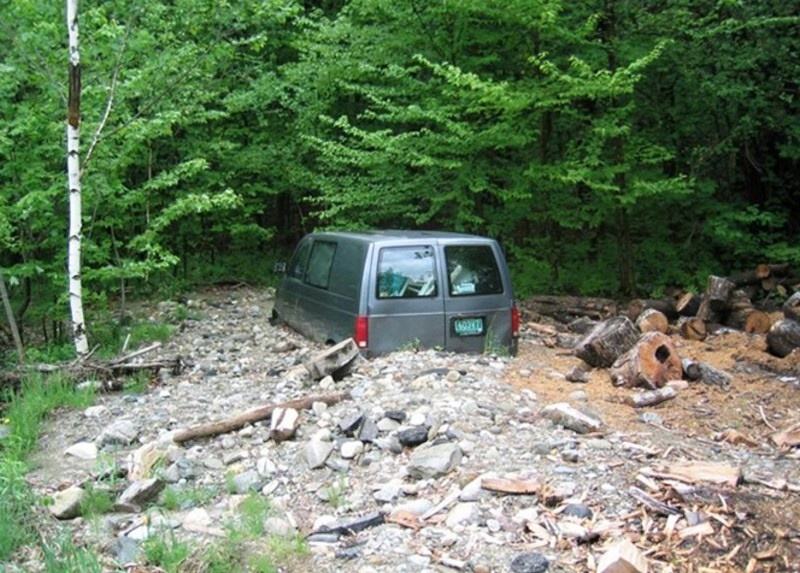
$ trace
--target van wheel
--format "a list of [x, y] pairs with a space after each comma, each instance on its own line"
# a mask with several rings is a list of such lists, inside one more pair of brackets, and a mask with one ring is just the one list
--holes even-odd
[[336, 344], [334, 340], [330, 339], [328, 339], [325, 341], [325, 345], [329, 347], [334, 345]]
[[283, 324], [283, 320], [280, 317], [280, 316], [274, 308], [269, 319], [269, 324], [273, 326], [278, 326], [282, 324]]

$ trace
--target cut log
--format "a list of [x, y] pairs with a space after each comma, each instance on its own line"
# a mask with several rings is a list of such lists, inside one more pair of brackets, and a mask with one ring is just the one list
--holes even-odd
[[773, 324], [767, 335], [767, 344], [770, 353], [781, 358], [788, 356], [794, 349], [800, 348], [800, 322], [788, 319], [782, 319]]
[[585, 334], [592, 330], [597, 324], [597, 321], [596, 321], [584, 316], [576, 319], [570, 322], [567, 327], [570, 331], [579, 334]]
[[742, 330], [749, 333], [765, 334], [769, 329], [771, 325], [771, 320], [767, 313], [754, 309], [751, 301], [747, 293], [742, 290], [736, 290], [731, 294], [730, 301], [730, 312], [725, 323], [728, 326]]
[[681, 360], [670, 338], [660, 332], [651, 332], [642, 336], [640, 340], [629, 350], [615, 361], [611, 368], [612, 382], [616, 385], [623, 385], [629, 387], [641, 386], [650, 389], [656, 389], [665, 385], [667, 381], [680, 378], [682, 373], [682, 367]]
[[654, 390], [634, 394], [626, 398], [626, 403], [636, 408], [646, 407], [655, 405], [674, 398], [677, 396], [678, 392], [673, 386], [665, 386], [664, 387]]
[[667, 331], [669, 326], [669, 322], [666, 316], [658, 310], [652, 308], [648, 308], [641, 313], [636, 320], [636, 325], [642, 333], [653, 332], [660, 332], [665, 334]]
[[676, 310], [680, 316], [695, 316], [699, 309], [701, 301], [701, 297], [695, 293], [687, 292], [678, 299], [676, 303]]
[[634, 299], [628, 304], [627, 315], [634, 322], [645, 310], [652, 309], [657, 310], [670, 319], [677, 318], [678, 313], [673, 299]]
[[311, 408], [314, 402], [323, 402], [329, 406], [350, 398], [349, 392], [317, 395], [292, 400], [279, 404], [271, 404], [257, 407], [226, 419], [208, 423], [176, 431], [172, 437], [174, 442], [181, 443], [200, 438], [219, 435], [240, 429], [246, 425], [272, 417], [272, 413], [276, 408], [293, 409], [298, 410]]
[[782, 307], [783, 315], [788, 319], [800, 322], [800, 292], [796, 292], [786, 300]]
[[699, 363], [693, 360], [685, 357], [682, 361], [682, 366], [684, 378], [691, 381], [695, 381], [699, 380], [702, 376], [702, 371]]
[[773, 276], [777, 277], [786, 275], [789, 268], [789, 264], [759, 264], [752, 270], [734, 273], [728, 278], [738, 286], [755, 285], [760, 285], [761, 281]]
[[731, 293], [735, 287], [734, 283], [726, 278], [713, 275], [709, 275], [708, 280], [707, 287], [705, 295], [712, 310], [719, 313], [727, 310], [729, 302], [729, 298]]
[[611, 318], [600, 323], [585, 337], [575, 346], [575, 354], [589, 365], [596, 367], [610, 367], [618, 357], [630, 349], [638, 341], [640, 333], [633, 323], [625, 316]]
[[617, 303], [611, 299], [567, 296], [548, 296], [542, 295], [532, 297], [526, 300], [524, 304], [525, 308], [531, 312], [554, 318], [562, 322], [568, 322], [582, 316], [597, 320], [603, 320], [617, 314]]
[[732, 382], [732, 376], [726, 372], [713, 367], [705, 363], [699, 362], [688, 358], [682, 360], [682, 368], [685, 378], [692, 381], [699, 381], [705, 384], [717, 386], [723, 389], [728, 389]]
[[682, 317], [678, 323], [678, 329], [682, 337], [691, 340], [703, 341], [707, 336], [707, 330], [705, 322], [702, 319], [694, 317]]

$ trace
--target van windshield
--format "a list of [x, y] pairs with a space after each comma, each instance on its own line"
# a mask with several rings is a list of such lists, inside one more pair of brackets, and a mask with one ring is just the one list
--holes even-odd
[[392, 298], [436, 297], [437, 293], [434, 256], [432, 247], [428, 246], [420, 247], [393, 247], [381, 249], [379, 258], [377, 284], [377, 295], [379, 299]]
[[453, 245], [445, 247], [445, 254], [449, 286], [449, 292], [451, 296], [461, 296], [499, 294], [503, 293], [503, 287], [495, 256], [490, 246], [486, 245]]

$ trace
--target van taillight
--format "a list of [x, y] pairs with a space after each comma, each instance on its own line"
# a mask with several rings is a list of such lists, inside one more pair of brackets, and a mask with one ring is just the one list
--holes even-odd
[[520, 312], [515, 303], [511, 310], [511, 326], [512, 336], [515, 337], [519, 336], [520, 326]]
[[368, 345], [369, 332], [368, 331], [368, 316], [357, 316], [355, 322], [354, 340], [359, 348], [366, 348]]

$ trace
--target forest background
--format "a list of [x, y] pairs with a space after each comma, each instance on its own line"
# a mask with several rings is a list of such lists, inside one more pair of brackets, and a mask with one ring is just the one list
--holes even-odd
[[[668, 286], [698, 287], [709, 273], [725, 273], [764, 262], [800, 264], [800, 4], [796, 1], [674, 0], [670, 1], [422, 0], [257, 0], [86, 1], [81, 4], [83, 223], [83, 281], [90, 337], [97, 338], [132, 296], [173, 295], [195, 284], [222, 281], [271, 282], [273, 261], [284, 260], [299, 236], [314, 229], [415, 228], [474, 232], [499, 238], [508, 255], [518, 296], [538, 292], [617, 296], [661, 294]], [[63, 3], [38, 0], [3, 0], [0, 11], [0, 263], [24, 336], [71, 347], [67, 330], [66, 261], [67, 209], [65, 126], [67, 95], [67, 38]], [[0, 346], [11, 347], [9, 329], [0, 321]]]

